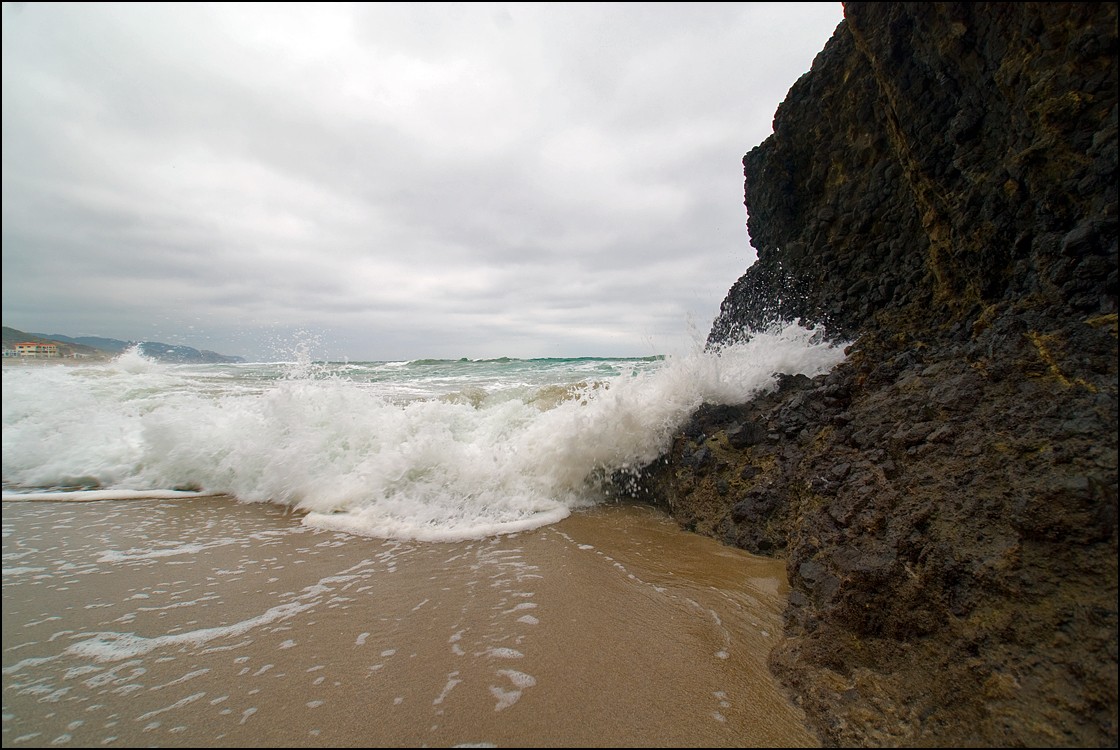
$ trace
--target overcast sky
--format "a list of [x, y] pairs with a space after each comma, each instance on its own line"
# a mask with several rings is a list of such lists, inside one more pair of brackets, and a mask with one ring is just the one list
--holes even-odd
[[679, 352], [705, 337], [728, 288], [755, 259], [746, 234], [741, 157], [770, 134], [773, 112], [843, 19], [841, 3], [551, 4], [3, 4], [3, 324], [23, 331], [160, 341], [260, 359], [286, 359], [306, 341], [314, 358], [395, 360], [423, 357], [643, 356]]

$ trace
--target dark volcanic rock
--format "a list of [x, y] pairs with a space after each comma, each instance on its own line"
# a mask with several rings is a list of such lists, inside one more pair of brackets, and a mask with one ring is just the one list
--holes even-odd
[[1108, 3], [847, 3], [845, 21], [776, 113], [774, 135], [744, 157], [749, 229], [759, 259], [730, 290], [708, 341], [716, 349], [777, 321], [801, 320], [852, 344], [845, 364], [814, 380], [788, 378], [778, 389], [740, 406], [703, 408], [676, 439], [668, 456], [647, 468], [637, 492], [667, 508], [687, 527], [755, 552], [785, 555], [792, 587], [785, 639], [770, 661], [827, 745], [1115, 746], [1117, 741], [1117, 5]]
[[775, 320], [805, 319], [841, 338], [855, 337], [871, 327], [898, 328], [890, 314], [924, 313], [921, 328], [975, 318], [988, 306], [1026, 297], [1088, 313], [1116, 312], [1116, 6], [1087, 3], [848, 3], [845, 22], [776, 112], [774, 135], [744, 157], [751, 240], [759, 259], [730, 290], [708, 341], [716, 346]]

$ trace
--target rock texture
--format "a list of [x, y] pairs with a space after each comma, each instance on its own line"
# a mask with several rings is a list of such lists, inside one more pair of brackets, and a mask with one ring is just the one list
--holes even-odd
[[777, 111], [773, 135], [744, 158], [749, 232], [759, 259], [730, 290], [708, 341], [716, 349], [777, 321], [801, 320], [850, 345], [848, 360], [825, 377], [780, 377], [780, 388], [743, 405], [701, 408], [665, 457], [645, 470], [639, 491], [691, 528], [752, 551], [786, 557], [792, 589], [784, 642], [770, 661], [826, 745], [1115, 746], [1117, 742], [1117, 5], [1109, 3], [845, 3], [845, 21]]

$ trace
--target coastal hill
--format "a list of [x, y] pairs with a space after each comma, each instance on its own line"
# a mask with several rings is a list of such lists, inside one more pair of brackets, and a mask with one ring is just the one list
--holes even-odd
[[824, 744], [848, 746], [1117, 746], [1117, 9], [1115, 3], [845, 3], [845, 20], [775, 114], [774, 134], [744, 157], [749, 234], [759, 258], [729, 291], [707, 342], [715, 351], [775, 322], [798, 320], [849, 346], [847, 360], [827, 376], [780, 377], [778, 389], [739, 406], [702, 407], [640, 480], [641, 495], [669, 510], [684, 526], [754, 552], [785, 558], [791, 587], [783, 641], [769, 662]]
[[12, 349], [17, 343], [30, 342], [57, 343], [60, 356], [96, 359], [107, 359], [118, 355], [134, 345], [139, 345], [142, 354], [157, 361], [184, 364], [244, 362], [243, 357], [223, 355], [207, 350], [198, 350], [191, 347], [154, 342], [136, 342], [98, 337], [72, 337], [56, 334], [28, 333], [3, 326], [3, 349]]

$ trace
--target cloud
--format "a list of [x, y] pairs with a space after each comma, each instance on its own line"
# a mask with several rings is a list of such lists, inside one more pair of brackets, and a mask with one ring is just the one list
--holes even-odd
[[727, 289], [755, 257], [747, 244], [740, 158], [769, 134], [774, 110], [841, 21], [840, 4], [378, 4], [145, 4], [5, 5], [3, 23], [3, 313], [5, 325], [37, 332], [157, 340], [270, 359], [300, 335], [314, 335], [318, 357], [361, 359], [512, 356], [645, 355], [685, 345], [704, 335]]

